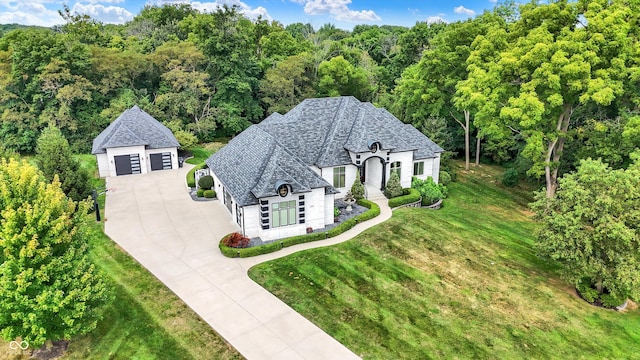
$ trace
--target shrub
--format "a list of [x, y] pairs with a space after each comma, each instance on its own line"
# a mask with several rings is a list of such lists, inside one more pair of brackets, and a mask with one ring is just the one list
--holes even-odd
[[359, 200], [364, 198], [365, 189], [360, 179], [360, 174], [359, 170], [357, 170], [356, 175], [356, 179], [353, 184], [351, 188], [351, 192], [356, 200]]
[[404, 205], [416, 202], [420, 200], [421, 196], [418, 190], [411, 188], [403, 189], [404, 195], [390, 199], [388, 200], [389, 207], [393, 208]]
[[219, 248], [222, 254], [227, 257], [238, 257], [245, 258], [278, 251], [284, 247], [292, 246], [298, 244], [320, 240], [335, 236], [349, 229], [359, 223], [374, 218], [380, 214], [380, 209], [378, 205], [366, 199], [362, 199], [358, 201], [359, 205], [369, 208], [366, 212], [339, 225], [327, 232], [318, 232], [295, 236], [279, 240], [268, 244], [247, 248], [236, 248], [225, 245], [225, 240], [233, 234], [226, 235], [219, 243]]
[[430, 176], [425, 180], [418, 179], [415, 176], [412, 180], [412, 187], [418, 191], [422, 197], [422, 205], [427, 206], [433, 204], [439, 200], [445, 198], [448, 192], [445, 186], [436, 184]]
[[205, 191], [203, 188], [199, 188], [196, 193], [197, 197], [203, 197], [204, 195], [204, 191]]
[[586, 301], [590, 303], [594, 303], [599, 297], [598, 291], [596, 289], [589, 286], [578, 286], [577, 289], [581, 297]]
[[195, 178], [195, 171], [207, 167], [206, 163], [202, 163], [189, 170], [186, 176], [187, 186], [192, 188], [196, 187]]
[[216, 192], [213, 190], [204, 190], [203, 193], [204, 197], [207, 198], [214, 198], [216, 196]]
[[392, 198], [400, 196], [403, 194], [403, 190], [400, 183], [400, 179], [398, 173], [394, 171], [395, 172], [392, 172], [384, 191], [384, 195], [388, 198]]
[[244, 236], [238, 232], [235, 232], [230, 234], [223, 238], [221, 242], [226, 246], [234, 248], [245, 248], [248, 246], [250, 239]]
[[212, 176], [210, 175], [205, 175], [207, 176], [202, 176], [198, 181], [198, 183], [199, 187], [205, 189], [205, 190], [209, 190], [213, 188], [214, 184], [214, 181]]
[[341, 213], [341, 211], [336, 207], [334, 207], [334, 217], [338, 217]]
[[610, 308], [614, 308], [621, 305], [625, 302], [625, 299], [615, 296], [612, 294], [602, 294], [600, 297], [601, 303], [602, 301], [602, 306]]
[[439, 183], [443, 185], [443, 186], [447, 186], [452, 180], [451, 175], [446, 171], [441, 170], [439, 173]]
[[506, 170], [505, 170], [503, 174], [502, 180], [502, 184], [508, 187], [513, 187], [517, 185], [519, 181], [520, 176], [518, 170], [514, 168], [510, 168]]

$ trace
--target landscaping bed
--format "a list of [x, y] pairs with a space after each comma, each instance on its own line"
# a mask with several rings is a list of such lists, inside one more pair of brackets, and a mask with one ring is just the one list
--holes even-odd
[[256, 245], [251, 247], [241, 248], [230, 247], [223, 244], [223, 239], [232, 234], [230, 234], [224, 237], [219, 243], [219, 247], [222, 254], [228, 257], [249, 257], [274, 252], [286, 247], [302, 243], [321, 240], [336, 236], [350, 229], [359, 223], [375, 217], [380, 214], [380, 209], [378, 205], [365, 199], [358, 200], [358, 205], [369, 210], [349, 218], [336, 225], [306, 234], [273, 241]]

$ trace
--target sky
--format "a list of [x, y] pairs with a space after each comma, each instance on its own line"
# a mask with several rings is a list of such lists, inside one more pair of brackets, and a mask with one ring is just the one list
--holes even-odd
[[237, 5], [246, 16], [253, 19], [259, 16], [271, 20], [276, 20], [285, 25], [296, 22], [311, 23], [316, 29], [324, 24], [331, 23], [340, 28], [350, 30], [357, 24], [414, 26], [417, 21], [433, 22], [438, 20], [448, 22], [467, 19], [494, 7], [497, 0], [427, 0], [419, 1], [395, 0], [257, 0], [78, 0], [0, 0], [0, 24], [15, 23], [29, 25], [50, 26], [63, 24], [64, 20], [57, 13], [66, 3], [74, 13], [87, 15], [106, 24], [122, 24], [132, 19], [146, 5], [159, 5], [171, 3], [188, 3], [200, 11], [213, 11], [224, 4]]

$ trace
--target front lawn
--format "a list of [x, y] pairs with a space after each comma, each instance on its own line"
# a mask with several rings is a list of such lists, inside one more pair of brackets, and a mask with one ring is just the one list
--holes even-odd
[[532, 222], [526, 205], [530, 201], [528, 189], [506, 189], [499, 184], [502, 169], [484, 166], [467, 174], [459, 170], [458, 181], [449, 185], [449, 195], [441, 210], [411, 209], [396, 210], [392, 219], [367, 231], [350, 241], [333, 247], [310, 250], [256, 266], [249, 271], [251, 277], [363, 358], [378, 359], [480, 358], [485, 359], [542, 358], [611, 358], [640, 359], [640, 312], [636, 309], [623, 313], [593, 307], [577, 298], [572, 287], [558, 278], [557, 268], [538, 259], [532, 248], [536, 224]]

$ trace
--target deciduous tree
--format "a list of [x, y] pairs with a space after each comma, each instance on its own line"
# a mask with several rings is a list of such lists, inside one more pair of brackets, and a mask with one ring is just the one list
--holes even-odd
[[102, 314], [103, 307], [111, 298], [105, 282], [87, 256], [85, 221], [88, 204], [84, 202], [76, 203], [64, 196], [57, 177], [49, 184], [35, 167], [25, 162], [0, 160], [0, 310], [0, 333], [5, 340], [12, 340], [19, 336], [31, 345], [38, 346], [49, 340], [69, 339], [77, 334], [84, 334], [94, 329]]
[[537, 249], [540, 255], [563, 264], [563, 273], [568, 280], [577, 285], [584, 278], [589, 278], [595, 283], [600, 293], [606, 288], [614, 296], [624, 298], [630, 295], [637, 298], [640, 294], [640, 222], [640, 163], [636, 155], [636, 162], [627, 169], [613, 170], [598, 160], [583, 160], [576, 172], [568, 174], [559, 179], [559, 187], [554, 197], [548, 198], [544, 192], [538, 193], [532, 207], [542, 226], [538, 233]]
[[78, 161], [73, 158], [71, 150], [67, 141], [59, 129], [53, 126], [49, 126], [42, 133], [37, 142], [36, 153], [35, 160], [47, 180], [53, 182], [56, 177], [61, 181], [59, 185], [64, 193], [74, 201], [81, 201], [87, 199], [92, 190], [89, 173], [81, 167]]

